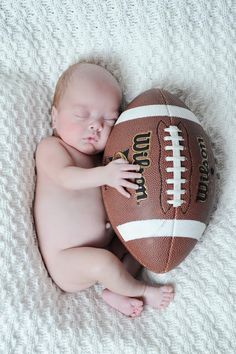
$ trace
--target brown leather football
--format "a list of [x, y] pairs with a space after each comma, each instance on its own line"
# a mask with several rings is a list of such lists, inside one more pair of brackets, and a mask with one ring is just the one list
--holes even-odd
[[108, 186], [103, 186], [102, 191], [105, 207], [113, 229], [128, 250], [143, 266], [157, 273], [167, 272], [177, 266], [188, 255], [204, 232], [210, 217], [214, 200], [215, 187], [214, 159], [209, 140], [196, 116], [190, 111], [182, 101], [165, 90], [157, 89], [151, 89], [141, 94], [132, 101], [118, 119], [109, 137], [104, 154], [104, 165], [114, 159], [122, 157], [133, 164], [140, 164], [142, 177], [134, 181], [140, 186], [138, 190], [129, 190], [131, 198], [126, 198], [115, 189]]

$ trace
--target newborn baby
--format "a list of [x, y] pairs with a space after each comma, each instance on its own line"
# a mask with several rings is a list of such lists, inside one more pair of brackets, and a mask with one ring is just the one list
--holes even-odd
[[141, 267], [126, 250], [114, 234], [106, 214], [103, 204], [100, 187], [105, 184], [114, 188], [125, 197], [130, 197], [127, 189], [137, 189], [138, 185], [134, 183], [135, 179], [140, 178], [139, 166], [130, 164], [122, 159], [113, 161], [103, 167], [101, 154], [105, 147], [109, 135], [115, 122], [118, 117], [122, 96], [121, 90], [115, 78], [105, 69], [95, 64], [79, 63], [71, 66], [61, 76], [57, 84], [52, 107], [52, 116], [53, 136], [45, 138], [39, 143], [36, 152], [36, 163], [37, 177], [34, 208], [34, 215], [40, 250], [49, 273], [56, 284], [63, 290], [67, 292], [77, 292], [87, 288], [98, 282], [104, 286], [102, 297], [108, 304], [127, 316], [134, 317], [140, 315], [145, 303], [159, 309], [166, 307], [174, 297], [173, 287], [169, 285], [158, 287], [150, 286], [134, 278]]

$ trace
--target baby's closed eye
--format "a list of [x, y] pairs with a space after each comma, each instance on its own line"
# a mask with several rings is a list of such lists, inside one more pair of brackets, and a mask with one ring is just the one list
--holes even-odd
[[113, 126], [115, 124], [116, 120], [117, 119], [105, 119], [105, 121], [108, 125]]
[[82, 116], [82, 115], [75, 114], [74, 117], [75, 115], [76, 119], [83, 120], [87, 118], [86, 116]]

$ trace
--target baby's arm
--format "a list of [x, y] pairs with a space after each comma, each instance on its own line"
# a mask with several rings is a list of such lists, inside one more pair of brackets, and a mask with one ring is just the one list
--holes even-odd
[[49, 137], [42, 140], [39, 144], [36, 151], [36, 166], [45, 173], [58, 184], [67, 189], [76, 190], [97, 187], [104, 185], [109, 185], [118, 190], [122, 194], [127, 197], [129, 197], [129, 193], [123, 187], [134, 189], [138, 188], [137, 184], [127, 181], [127, 179], [141, 178], [141, 174], [136, 171], [140, 169], [138, 165], [132, 165], [121, 159], [113, 161], [106, 166], [101, 166], [87, 169], [75, 166], [75, 164], [70, 154], [57, 138], [53, 137]]

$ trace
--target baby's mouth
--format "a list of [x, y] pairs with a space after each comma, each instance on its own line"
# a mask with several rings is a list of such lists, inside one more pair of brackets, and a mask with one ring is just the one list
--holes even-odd
[[90, 142], [97, 142], [98, 141], [98, 137], [93, 136], [89, 136], [89, 137], [82, 139]]

